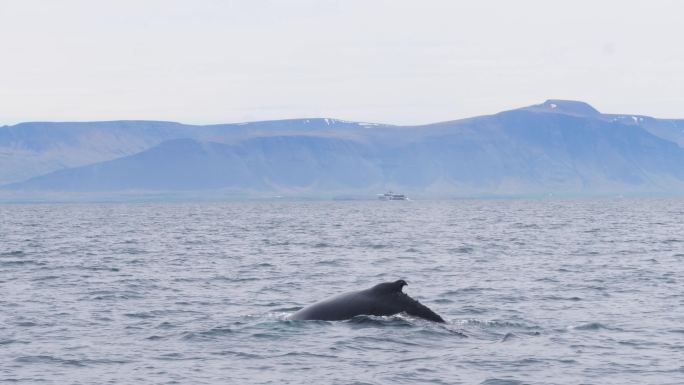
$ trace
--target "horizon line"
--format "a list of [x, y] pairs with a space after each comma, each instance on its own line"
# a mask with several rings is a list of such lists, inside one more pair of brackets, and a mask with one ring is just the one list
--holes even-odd
[[[650, 115], [636, 113], [606, 113], [596, 108], [590, 103], [581, 100], [573, 99], [560, 99], [550, 98], [541, 103], [512, 108], [489, 113], [462, 117], [453, 119], [439, 120], [413, 124], [404, 124], [390, 123], [368, 120], [353, 120], [321, 116], [313, 117], [287, 117], [268, 119], [264, 119], [233, 121], [224, 121], [208, 123], [190, 122], [179, 120], [153, 119], [110, 119], [82, 120], [78, 119], [70, 120], [27, 120], [5, 123], [0, 126], [2, 128], [17, 126], [23, 124], [51, 123], [56, 124], [72, 123], [76, 124], [91, 123], [136, 122], [163, 123], [169, 123], [190, 126], [209, 126], [232, 125], [288, 121], [315, 120], [327, 120], [345, 123], [350, 123], [389, 126], [402, 127], [407, 127], [420, 126], [452, 122], [474, 118], [495, 115], [499, 113], [534, 107], [542, 106], [548, 103], [556, 102], [577, 103], [584, 104], [599, 112], [599, 114], [608, 116], [615, 115], [626, 115], [666, 120], [684, 120], [684, 118], [661, 118]], [[555, 113], [563, 113], [559, 111]]]

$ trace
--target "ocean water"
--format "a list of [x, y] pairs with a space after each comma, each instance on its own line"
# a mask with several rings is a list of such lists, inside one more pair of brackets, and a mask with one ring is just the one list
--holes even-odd
[[[0, 205], [0, 383], [53, 384], [671, 384], [684, 384], [684, 200], [605, 199], [601, 200], [540, 200], [411, 202], [300, 202], [20, 205]], [[288, 321], [287, 316], [303, 306], [332, 295], [402, 278], [410, 284], [403, 290], [446, 318], [446, 325], [405, 316], [359, 317], [342, 322]]]

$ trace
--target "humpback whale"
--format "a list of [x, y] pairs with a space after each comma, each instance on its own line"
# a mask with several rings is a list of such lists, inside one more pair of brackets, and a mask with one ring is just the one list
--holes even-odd
[[408, 284], [403, 279], [392, 282], [380, 283], [368, 289], [344, 293], [307, 306], [290, 316], [290, 320], [324, 320], [331, 321], [348, 319], [358, 315], [388, 316], [404, 312], [410, 315], [441, 323], [445, 322], [440, 316], [424, 305], [401, 291]]

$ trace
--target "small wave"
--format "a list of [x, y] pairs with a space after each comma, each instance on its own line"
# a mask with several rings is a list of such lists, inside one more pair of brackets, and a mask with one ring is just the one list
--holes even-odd
[[481, 385], [524, 385], [525, 383], [521, 381], [509, 379], [507, 379], [491, 378], [481, 382]]
[[453, 290], [448, 290], [442, 293], [442, 295], [447, 296], [466, 294], [475, 293], [480, 293], [484, 291], [491, 290], [493, 290], [489, 288], [475, 287], [464, 287], [466, 288], [462, 288]]
[[541, 298], [545, 300], [562, 301], [580, 301], [583, 299], [580, 297], [574, 296], [570, 297], [566, 297], [560, 296], [550, 295], [552, 296], [546, 296]]
[[156, 315], [149, 312], [140, 312], [136, 313], [125, 313], [124, 316], [132, 318], [138, 318], [145, 319], [152, 318], [156, 317]]
[[288, 318], [294, 313], [290, 312], [272, 312], [262, 316], [245, 316], [248, 318], [259, 318], [256, 323], [252, 320], [245, 322], [235, 322], [232, 329], [236, 332], [244, 332], [248, 331], [252, 333], [252, 337], [261, 338], [268, 338], [279, 339], [284, 338], [289, 334], [302, 332], [301, 330], [316, 329], [332, 325], [332, 321], [316, 320], [292, 320]]
[[491, 320], [468, 319], [464, 320], [455, 321], [455, 323], [466, 326], [476, 326], [481, 328], [490, 329], [496, 329], [505, 328], [512, 329], [533, 330], [537, 330], [541, 329], [537, 326], [524, 324], [525, 323], [507, 321]]
[[171, 353], [163, 354], [161, 355], [156, 357], [156, 359], [166, 361], [178, 361], [195, 360], [199, 360], [202, 358], [196, 357], [187, 357], [180, 353], [173, 352], [175, 353]]
[[490, 310], [487, 308], [481, 308], [469, 305], [466, 305], [459, 309], [459, 313], [463, 314], [463, 315], [484, 314], [486, 313]]
[[471, 254], [474, 250], [474, 248], [473, 247], [464, 246], [460, 247], [447, 249], [447, 252], [457, 254]]
[[390, 247], [389, 245], [381, 244], [370, 244], [366, 247], [368, 247], [372, 249], [382, 249]]
[[401, 327], [410, 327], [414, 326], [408, 319], [398, 316], [374, 316], [360, 315], [352, 318], [348, 320], [342, 321], [345, 323], [362, 326]]
[[558, 280], [552, 277], [544, 277], [542, 278], [538, 278], [533, 281], [538, 282], [546, 282], [557, 283], [558, 281]]
[[284, 337], [278, 333], [262, 332], [259, 332], [251, 334], [251, 337], [260, 339], [271, 340], [276, 340], [281, 339]]
[[318, 261], [317, 260], [316, 265], [325, 266], [339, 266], [340, 264], [339, 260], [335, 259], [331, 259], [333, 260], [324, 260]]
[[[396, 338], [385, 335], [358, 335], [352, 338], [353, 344], [349, 344], [348, 341], [340, 341], [336, 344], [340, 346], [344, 346], [348, 348], [353, 347], [350, 345], [356, 345], [356, 348], [360, 350], [366, 350], [367, 348], [362, 346], [368, 343], [372, 346], [384, 346], [389, 350], [388, 344], [394, 344], [404, 346], [415, 347], [420, 346], [420, 343], [400, 338]], [[361, 343], [360, 345], [356, 343]]]
[[646, 346], [656, 346], [660, 345], [656, 342], [642, 340], [630, 339], [631, 340], [626, 340], [618, 341], [618, 344], [622, 345], [631, 346], [639, 348], [642, 348]]
[[80, 266], [79, 268], [83, 270], [94, 271], [104, 271], [115, 272], [119, 272], [120, 270], [119, 268], [102, 266]]
[[157, 335], [153, 335], [145, 338], [146, 340], [155, 341], [161, 340], [166, 338], [167, 337]]
[[217, 327], [204, 331], [194, 332], [190, 331], [182, 333], [181, 338], [184, 340], [209, 340], [214, 339], [218, 337], [234, 333], [235, 332], [232, 328], [228, 327]]
[[90, 299], [99, 301], [106, 300], [114, 300], [139, 299], [145, 297], [142, 294], [134, 292], [126, 291], [128, 292], [119, 292], [99, 291], [95, 291], [89, 295], [91, 295]]
[[256, 264], [255, 267], [274, 267], [274, 265], [270, 263], [262, 262], [263, 263]]
[[[198, 278], [182, 277], [172, 278], [172, 282], [197, 282], [204, 281], [207, 279], [204, 277]], [[220, 276], [211, 278], [213, 280], [222, 279], [223, 277], [224, 276]], [[229, 279], [232, 280], [232, 278]]]
[[587, 286], [584, 288], [592, 290], [603, 291], [607, 290], [607, 287], [598, 285], [590, 285], [592, 286]]
[[0, 253], [0, 257], [4, 257], [8, 256], [13, 257], [19, 257], [27, 255], [22, 251], [20, 250], [16, 250], [14, 251], [4, 252]]
[[262, 359], [267, 357], [255, 354], [236, 351], [227, 350], [225, 351], [216, 352], [212, 352], [209, 354], [220, 356], [231, 356], [239, 358], [250, 359]]
[[61, 277], [54, 275], [48, 275], [46, 276], [42, 276], [31, 279], [31, 281], [38, 282], [42, 281], [46, 281], [51, 280], [58, 279]]
[[35, 355], [33, 356], [24, 356], [18, 357], [14, 360], [15, 362], [33, 364], [50, 364], [68, 366], [72, 366], [83, 367], [87, 365], [84, 361], [76, 359], [64, 359], [48, 355]]
[[263, 239], [262, 242], [270, 246], [289, 246], [291, 243], [288, 241], [274, 242], [268, 239]]
[[576, 330], [590, 331], [601, 330], [622, 330], [614, 327], [610, 327], [598, 322], [589, 322], [591, 323], [587, 323], [576, 326], [572, 326], [568, 327], [569, 329]]
[[535, 223], [527, 223], [517, 222], [512, 224], [512, 227], [524, 229], [537, 229], [541, 228], [540, 225], [539, 225]]
[[457, 336], [463, 338], [469, 338], [469, 337], [465, 332], [460, 329], [456, 329], [451, 325], [447, 324], [443, 325], [443, 324], [438, 326], [444, 331], [451, 335]]
[[133, 248], [124, 248], [116, 251], [122, 254], [129, 255], [145, 254], [148, 252], [147, 251], [143, 249]]
[[166, 316], [174, 314], [188, 314], [192, 315], [205, 314], [198, 311], [192, 310], [170, 309], [158, 309], [154, 310], [140, 312], [124, 313], [125, 316], [132, 318], [148, 319], [152, 318], [156, 318], [162, 316]]
[[433, 302], [441, 304], [449, 304], [454, 303], [454, 301], [449, 299], [440, 298], [433, 301]]
[[273, 357], [298, 357], [319, 358], [329, 358], [336, 359], [337, 357], [338, 356], [322, 354], [318, 354], [307, 352], [289, 352], [287, 353], [281, 354]]
[[502, 303], [514, 303], [525, 302], [529, 300], [528, 297], [521, 295], [501, 295], [499, 296], [498, 297], [498, 301]]
[[157, 329], [171, 329], [176, 327], [176, 326], [169, 322], [165, 321], [163, 322], [156, 326]]
[[46, 265], [46, 263], [41, 261], [35, 260], [8, 260], [4, 261], [0, 261], [0, 266], [6, 267], [17, 266], [33, 265], [38, 266], [42, 266]]
[[289, 328], [293, 327], [300, 328], [305, 328], [313, 326], [325, 326], [332, 325], [333, 321], [319, 320], [293, 320], [289, 319], [289, 313], [288, 315], [278, 319], [278, 323], [279, 322]]
[[230, 280], [233, 282], [243, 282], [258, 281], [259, 279], [260, 278], [252, 277], [244, 277], [242, 278], [234, 278]]

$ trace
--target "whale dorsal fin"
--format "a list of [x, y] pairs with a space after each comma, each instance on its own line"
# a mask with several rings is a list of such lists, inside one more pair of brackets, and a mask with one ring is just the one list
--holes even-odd
[[398, 293], [402, 293], [403, 286], [409, 285], [403, 280], [397, 280], [397, 281], [378, 284], [371, 288], [372, 291], [378, 293], [385, 294]]

